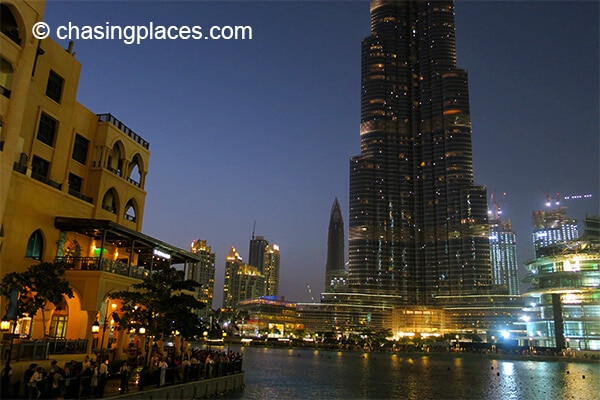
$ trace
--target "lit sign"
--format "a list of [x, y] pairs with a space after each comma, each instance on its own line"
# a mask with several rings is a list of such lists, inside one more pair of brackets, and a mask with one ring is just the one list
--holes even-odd
[[154, 255], [160, 257], [167, 259], [170, 259], [171, 257], [171, 255], [162, 251], [158, 250], [159, 249], [154, 249], [153, 252]]

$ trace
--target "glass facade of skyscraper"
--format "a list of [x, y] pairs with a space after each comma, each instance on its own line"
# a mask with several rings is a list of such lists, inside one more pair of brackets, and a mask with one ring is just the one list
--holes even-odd
[[329, 223], [328, 232], [327, 259], [326, 266], [325, 291], [330, 292], [344, 290], [347, 280], [347, 272], [344, 265], [345, 263], [344, 226], [342, 214], [339, 202], [336, 198], [332, 206]]
[[567, 211], [565, 207], [560, 207], [546, 211], [538, 211], [533, 213], [532, 220], [534, 226], [533, 239], [534, 248], [537, 254], [539, 249], [555, 244], [577, 239], [579, 237], [577, 221], [571, 218], [567, 217]]
[[510, 221], [503, 221], [499, 219], [490, 220], [490, 246], [493, 280], [493, 286], [499, 291], [513, 295], [519, 295], [517, 254], [516, 247], [516, 236], [513, 230]]
[[396, 1], [372, 0], [371, 5], [371, 34], [362, 43], [361, 120], [360, 131], [361, 153], [350, 160], [349, 282], [350, 291], [398, 296], [401, 304], [438, 304], [437, 296], [456, 296], [487, 292], [491, 287], [492, 280], [487, 219], [487, 198], [485, 188], [474, 184], [471, 144], [471, 126], [466, 72], [456, 67], [453, 1]]
[[525, 280], [531, 285], [531, 289], [523, 295], [529, 298], [526, 318], [527, 334], [534, 345], [581, 350], [600, 350], [600, 234], [598, 230], [600, 223], [600, 216], [588, 216], [585, 221], [588, 228], [582, 238], [555, 244], [541, 248], [536, 252], [537, 257], [524, 264], [529, 272]]

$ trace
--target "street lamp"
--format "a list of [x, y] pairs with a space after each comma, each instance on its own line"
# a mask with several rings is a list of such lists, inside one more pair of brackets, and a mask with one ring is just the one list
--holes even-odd
[[9, 330], [11, 325], [11, 321], [7, 319], [3, 319], [0, 324], [0, 330], [3, 331], [7, 331]]
[[[223, 339], [225, 342], [227, 339], [227, 333], [225, 332], [222, 333]], [[230, 341], [231, 340], [227, 341], [227, 351], [229, 354], [230, 346]]]
[[97, 334], [98, 333], [100, 328], [99, 327], [99, 322], [97, 321], [96, 320], [93, 324], [91, 329], [93, 334]]
[[[108, 315], [105, 315], [102, 332], [98, 357], [103, 361], [103, 346], [106, 332], [108, 324]], [[96, 320], [92, 325], [92, 326], [91, 330], [94, 335], [99, 333], [100, 327], [100, 323]]]
[[205, 343], [205, 348], [209, 348], [209, 344], [207, 344], [208, 331], [204, 331], [203, 334], [204, 339]]
[[[2, 320], [0, 327], [2, 331], [10, 331], [9, 336], [9, 346], [7, 352], [7, 359], [6, 364], [3, 370], [1, 381], [1, 387], [2, 397], [4, 398], [8, 397], [8, 393], [10, 380], [10, 373], [11, 369], [10, 365], [12, 353], [13, 342], [17, 325], [15, 320], [9, 319], [6, 315]], [[12, 323], [12, 329], [10, 328]]]

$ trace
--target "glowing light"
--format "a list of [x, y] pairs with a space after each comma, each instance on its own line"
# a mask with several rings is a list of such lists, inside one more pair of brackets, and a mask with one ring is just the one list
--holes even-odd
[[564, 295], [563, 299], [563, 303], [566, 304], [580, 304], [581, 302], [581, 296], [577, 294], [573, 293], [568, 293]]
[[153, 252], [153, 254], [159, 257], [165, 258], [166, 259], [170, 259], [171, 257], [171, 255], [160, 250], [156, 249], [154, 249]]
[[461, 113], [461, 111], [457, 109], [450, 109], [443, 112], [444, 115], [452, 115], [456, 114]]
[[506, 330], [502, 330], [504, 331], [501, 331], [501, 333], [504, 339], [508, 339], [510, 336], [510, 332]]

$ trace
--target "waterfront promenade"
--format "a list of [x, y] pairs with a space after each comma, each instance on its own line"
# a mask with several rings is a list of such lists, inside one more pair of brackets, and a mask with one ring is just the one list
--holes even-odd
[[[242, 359], [239, 353], [219, 351], [209, 351], [195, 349], [188, 354], [179, 362], [168, 361], [172, 364], [162, 369], [151, 359], [148, 367], [133, 367], [124, 374], [121, 368], [125, 360], [113, 361], [108, 364], [108, 374], [100, 375], [92, 357], [84, 354], [74, 355], [58, 355], [51, 360], [42, 360], [22, 361], [11, 364], [10, 385], [3, 388], [2, 399], [20, 399], [29, 398], [52, 399], [69, 399], [108, 398], [115, 397], [137, 399], [181, 398], [185, 399], [214, 397], [235, 389], [243, 388], [245, 375], [242, 369]], [[44, 378], [32, 387], [26, 384], [32, 373], [27, 370], [42, 368]]]

